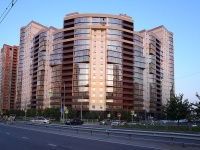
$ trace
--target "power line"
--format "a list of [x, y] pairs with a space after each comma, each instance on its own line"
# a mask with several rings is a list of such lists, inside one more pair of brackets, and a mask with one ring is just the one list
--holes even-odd
[[190, 76], [198, 74], [200, 74], [200, 72], [195, 72], [197, 73], [194, 73], [183, 76], [176, 78], [174, 79], [178, 79]]
[[[5, 11], [3, 12], [3, 14], [1, 15], [0, 20], [2, 18], [2, 20], [0, 21], [1, 24], [5, 18], [18, 0], [15, 1], [14, 0], [12, 0], [12, 2], [8, 6]], [[7, 11], [8, 8], [10, 7], [10, 9]], [[5, 14], [6, 11], [8, 12]], [[12, 6], [10, 7], [10, 5]], [[11, 5], [12, 4], [12, 5]], [[5, 15], [4, 14], [5, 14]], [[3, 16], [4, 15], [4, 16]], [[3, 17], [3, 18], [2, 18]]]
[[12, 1], [6, 8], [2, 15], [1, 14], [0, 20], [2, 17], [5, 13], [9, 7], [12, 3]]

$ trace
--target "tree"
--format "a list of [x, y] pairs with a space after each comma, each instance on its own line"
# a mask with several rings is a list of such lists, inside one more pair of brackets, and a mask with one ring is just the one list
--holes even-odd
[[68, 109], [67, 117], [68, 119], [72, 119], [75, 118], [75, 114], [70, 106]]
[[179, 94], [179, 96], [173, 95], [173, 97], [172, 97], [168, 100], [166, 105], [165, 108], [165, 112], [167, 115], [169, 119], [174, 120], [178, 120], [178, 124], [179, 124], [179, 120], [181, 119], [185, 119], [190, 113], [191, 104], [189, 103], [188, 99], [183, 100], [183, 94]]
[[[195, 103], [191, 104], [195, 107], [193, 109], [195, 113], [196, 118], [200, 118], [200, 101]], [[200, 96], [197, 92], [196, 95], [199, 100], [200, 100]]]
[[[122, 109], [117, 112], [121, 113], [121, 117], [120, 120], [124, 120], [128, 122], [130, 122], [132, 118], [131, 113], [130, 111], [124, 110]], [[116, 117], [118, 118], [117, 115]]]

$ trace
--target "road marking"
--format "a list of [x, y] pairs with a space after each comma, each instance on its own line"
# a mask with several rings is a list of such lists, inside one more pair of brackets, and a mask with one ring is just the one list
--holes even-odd
[[30, 138], [24, 137], [21, 138], [25, 139], [29, 139]]
[[5, 132], [6, 134], [10, 134], [11, 133]]
[[48, 145], [56, 147], [57, 145], [52, 144], [48, 144]]

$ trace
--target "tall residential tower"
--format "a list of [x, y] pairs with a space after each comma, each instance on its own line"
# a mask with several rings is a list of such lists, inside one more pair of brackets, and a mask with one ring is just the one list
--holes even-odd
[[[64, 27], [56, 32], [54, 38], [54, 53], [51, 57], [51, 66], [53, 67], [52, 86], [53, 95], [51, 98], [51, 105], [60, 106], [60, 89], [61, 91], [63, 103], [67, 106], [70, 106], [74, 110], [80, 111], [82, 105], [84, 111], [115, 111], [121, 109], [143, 111], [143, 71], [145, 68], [145, 59], [143, 56], [143, 39], [141, 34], [137, 32], [134, 32], [134, 23], [130, 16], [120, 14], [120, 16], [104, 14], [81, 14], [75, 13], [67, 15], [64, 19]], [[64, 92], [64, 84], [66, 88]]]
[[46, 27], [36, 22], [32, 21], [28, 24], [29, 25], [22, 27], [20, 30], [20, 34], [19, 57], [18, 68], [17, 81], [17, 85], [16, 96], [17, 94], [16, 101], [16, 106], [15, 104], [16, 109], [21, 108], [21, 109], [25, 109], [30, 103], [31, 99], [32, 78], [30, 74], [30, 68], [32, 64], [31, 53], [31, 49], [33, 45], [32, 41], [35, 34], [39, 32], [41, 29], [46, 28]]
[[14, 109], [15, 98], [16, 84], [17, 65], [18, 59], [18, 53], [19, 47], [17, 46], [11, 46], [4, 44], [0, 54], [1, 58], [0, 63], [0, 101], [0, 112], [6, 112], [6, 110], [9, 110]]

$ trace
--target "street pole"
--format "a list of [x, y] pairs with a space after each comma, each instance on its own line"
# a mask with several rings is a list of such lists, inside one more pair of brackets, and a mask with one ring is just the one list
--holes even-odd
[[[65, 82], [63, 82], [64, 86], [64, 108], [65, 106]], [[63, 115], [63, 120], [65, 120], [65, 111]]]
[[26, 115], [27, 111], [26, 104], [26, 100], [25, 103], [25, 121], [26, 119]]
[[61, 115], [60, 120], [62, 123], [62, 115], [63, 111], [62, 104], [62, 94], [61, 89], [62, 91], [61, 81], [59, 81], [60, 85], [60, 94], [61, 106], [60, 105], [61, 109]]
[[83, 96], [83, 92], [82, 90], [82, 94], [81, 107], [81, 121], [82, 119], [82, 104]]

